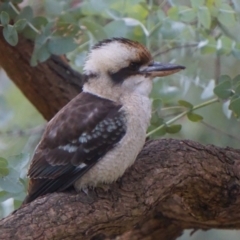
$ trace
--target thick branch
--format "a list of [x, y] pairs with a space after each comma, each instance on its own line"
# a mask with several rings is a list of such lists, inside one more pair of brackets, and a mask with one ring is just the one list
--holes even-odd
[[117, 183], [111, 185], [107, 192], [98, 187], [87, 196], [83, 193], [78, 194], [72, 193], [57, 193], [45, 196], [20, 209], [14, 214], [1, 221], [0, 226], [0, 236], [4, 239], [105, 239], [123, 234], [119, 239], [174, 239], [181, 234], [182, 229], [191, 228], [203, 229], [216, 228], [240, 228], [240, 184], [239, 180], [240, 174], [240, 150], [218, 148], [214, 146], [206, 146], [190, 141], [182, 141], [169, 139], [148, 142], [135, 163]]
[[83, 82], [81, 74], [73, 70], [66, 64], [62, 61], [60, 57], [53, 56], [47, 61], [35, 67], [30, 67], [30, 60], [33, 49], [33, 45], [31, 41], [25, 39], [20, 37], [19, 44], [15, 47], [10, 46], [4, 39], [2, 33], [2, 29], [0, 26], [0, 65], [11, 79], [40, 112], [47, 120], [51, 119], [55, 114], [61, 108], [80, 92]]

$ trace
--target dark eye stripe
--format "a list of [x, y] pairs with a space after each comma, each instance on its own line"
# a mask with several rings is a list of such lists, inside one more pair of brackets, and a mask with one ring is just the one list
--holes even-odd
[[121, 84], [124, 80], [130, 76], [137, 74], [138, 74], [138, 71], [141, 65], [141, 63], [139, 62], [131, 62], [128, 67], [123, 68], [118, 71], [114, 73], [109, 73], [110, 76], [113, 82], [117, 84]]

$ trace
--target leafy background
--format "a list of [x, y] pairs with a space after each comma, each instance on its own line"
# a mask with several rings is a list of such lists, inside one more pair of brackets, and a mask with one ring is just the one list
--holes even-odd
[[[151, 138], [168, 137], [193, 140], [206, 144], [239, 148], [239, 123], [238, 119], [240, 115], [240, 37], [238, 33], [240, 28], [240, 0], [125, 0], [121, 1], [101, 0], [64, 0], [37, 0], [31, 1], [11, 0], [0, 1], [0, 24], [4, 27], [3, 34], [7, 42], [13, 46], [17, 45], [19, 33], [34, 41], [35, 45], [30, 64], [34, 66], [48, 59], [51, 54], [66, 55], [74, 69], [81, 71], [87, 54], [92, 45], [102, 39], [114, 37], [126, 37], [143, 43], [151, 52], [157, 61], [177, 63], [186, 66], [186, 70], [172, 76], [154, 80], [154, 88], [151, 96], [153, 100], [153, 115], [148, 134]], [[36, 110], [6, 76], [2, 69], [0, 75], [0, 217], [4, 217], [20, 205], [25, 196], [27, 183], [26, 174], [28, 164], [35, 147], [44, 129], [45, 121]], [[239, 239], [240, 234], [236, 231], [209, 231], [205, 233], [198, 231], [190, 239]], [[186, 231], [182, 239], [188, 239], [190, 231]]]

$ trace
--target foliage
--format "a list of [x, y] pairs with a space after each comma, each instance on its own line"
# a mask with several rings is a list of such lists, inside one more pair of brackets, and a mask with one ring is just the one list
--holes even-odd
[[[168, 133], [172, 134], [180, 131], [179, 136], [192, 137], [190, 129], [197, 129], [188, 122], [184, 125], [174, 123], [184, 117], [193, 122], [203, 122], [203, 118], [214, 124], [213, 130], [218, 123], [215, 119], [222, 119], [222, 125], [237, 126], [236, 121], [232, 116], [240, 118], [240, 77], [239, 73], [240, 47], [240, 37], [235, 34], [240, 27], [240, 1], [214, 0], [157, 1], [151, 0], [131, 0], [125, 1], [97, 0], [74, 1], [50, 0], [42, 1], [41, 16], [35, 15], [34, 5], [18, 8], [19, 0], [5, 0], [0, 2], [0, 21], [3, 28], [3, 34], [7, 42], [13, 46], [17, 45], [19, 33], [34, 41], [35, 46], [31, 61], [32, 66], [47, 60], [53, 54], [66, 54], [74, 68], [81, 70], [87, 53], [94, 43], [105, 38], [116, 37], [126, 37], [143, 43], [152, 53], [155, 59], [159, 61], [166, 61], [177, 62], [188, 67], [177, 75], [166, 77], [166, 81], [155, 81], [154, 89], [152, 93], [153, 103], [153, 115], [149, 129], [148, 136], [155, 138]], [[15, 193], [11, 192], [11, 187], [4, 188], [0, 180], [0, 201], [7, 198], [8, 194], [17, 199], [17, 194], [23, 189], [22, 178], [19, 169], [15, 169], [10, 166], [10, 158], [5, 159], [0, 158], [0, 176], [10, 182], [6, 177], [14, 175], [17, 185]], [[211, 140], [211, 136], [206, 132], [202, 141], [207, 142]], [[217, 102], [223, 111], [211, 106], [207, 108], [205, 107]], [[14, 170], [19, 173], [13, 174]], [[196, 113], [196, 109], [201, 109]]]

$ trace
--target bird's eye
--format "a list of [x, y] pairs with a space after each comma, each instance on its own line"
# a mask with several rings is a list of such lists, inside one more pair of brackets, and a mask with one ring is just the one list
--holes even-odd
[[138, 70], [140, 66], [138, 62], [131, 62], [129, 66], [132, 70]]

